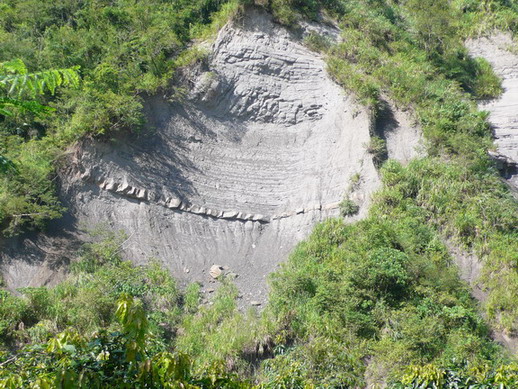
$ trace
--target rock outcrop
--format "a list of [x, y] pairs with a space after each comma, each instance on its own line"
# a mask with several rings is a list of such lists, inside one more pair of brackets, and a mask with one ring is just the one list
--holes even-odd
[[[251, 8], [242, 20], [228, 25], [219, 32], [205, 65], [192, 75], [186, 99], [180, 103], [171, 103], [158, 96], [147, 98], [145, 108], [152, 130], [121, 138], [111, 143], [84, 141], [71, 152], [61, 172], [62, 196], [72, 219], [67, 228], [104, 223], [116, 230], [124, 230], [130, 235], [123, 248], [128, 257], [138, 265], [156, 257], [180, 279], [213, 282], [209, 271], [215, 263], [227, 266], [240, 276], [234, 280], [242, 292], [244, 303], [258, 305], [265, 301], [266, 291], [265, 278], [311, 230], [316, 222], [339, 215], [339, 204], [355, 179], [354, 192], [351, 196], [360, 207], [359, 214], [350, 219], [365, 217], [372, 192], [379, 186], [379, 179], [371, 157], [366, 150], [372, 128], [368, 112], [343, 91], [327, 74], [324, 60], [302, 44], [299, 36], [275, 24], [266, 13]], [[405, 130], [410, 121], [401, 119], [406, 113], [396, 111], [390, 129], [393, 142], [387, 137], [389, 151], [408, 159], [416, 142], [395, 146], [394, 142], [406, 142], [396, 134]], [[24, 248], [15, 245], [3, 253], [2, 271], [12, 280], [16, 280], [15, 267], [6, 264], [22, 260]]]
[[488, 37], [482, 37], [466, 42], [472, 56], [482, 57], [491, 63], [495, 71], [502, 79], [503, 93], [501, 97], [495, 100], [481, 102], [479, 105], [481, 109], [489, 111], [490, 115], [489, 119], [493, 127], [497, 151], [491, 154], [499, 163], [500, 169], [505, 177], [514, 188], [518, 191], [518, 45], [513, 40], [510, 34], [498, 33]]

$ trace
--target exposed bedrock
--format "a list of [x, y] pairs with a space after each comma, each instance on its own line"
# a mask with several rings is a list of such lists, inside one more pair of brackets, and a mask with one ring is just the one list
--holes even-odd
[[[339, 215], [339, 202], [347, 195], [360, 206], [359, 218], [366, 214], [371, 193], [379, 186], [378, 174], [366, 149], [372, 127], [368, 113], [340, 88], [327, 74], [324, 59], [301, 44], [299, 39], [290, 32], [274, 24], [266, 13], [250, 9], [240, 22], [223, 28], [212, 47], [206, 67], [193, 75], [187, 97], [182, 103], [169, 103], [156, 96], [146, 101], [146, 113], [154, 130], [108, 143], [85, 141], [71, 152], [62, 172], [62, 195], [76, 225], [92, 226], [102, 222], [117, 230], [125, 230], [129, 237], [123, 246], [127, 256], [138, 265], [156, 257], [180, 279], [211, 282], [210, 269], [215, 263], [238, 275], [235, 281], [242, 292], [244, 303], [265, 301], [266, 295], [266, 277], [311, 230], [316, 222]], [[405, 113], [394, 109], [387, 138], [389, 155], [405, 161], [412, 156], [419, 136]], [[3, 271], [13, 286], [22, 286], [14, 265], [23, 248], [13, 248], [3, 253]], [[360, 180], [352, 189], [351, 176]], [[413, 137], [399, 136], [400, 131]]]
[[499, 161], [500, 169], [505, 177], [514, 188], [518, 190], [518, 46], [512, 39], [510, 34], [498, 33], [488, 37], [481, 37], [467, 42], [467, 46], [473, 56], [482, 57], [489, 61], [498, 75], [502, 77], [502, 84], [504, 91], [500, 98], [478, 104], [480, 108], [490, 112], [490, 121], [493, 127], [497, 152], [491, 155]]

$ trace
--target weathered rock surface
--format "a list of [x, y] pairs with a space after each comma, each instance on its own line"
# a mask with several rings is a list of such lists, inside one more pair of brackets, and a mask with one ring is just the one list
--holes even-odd
[[61, 231], [59, 235], [50, 237], [44, 234], [30, 234], [3, 241], [0, 241], [2, 251], [0, 255], [0, 265], [1, 275], [5, 285], [15, 292], [17, 288], [27, 287], [53, 286], [64, 280], [66, 273], [66, 268], [71, 258], [71, 253], [76, 252], [79, 248], [79, 242], [74, 236]]
[[480, 103], [480, 108], [490, 112], [490, 121], [494, 130], [495, 143], [498, 151], [492, 155], [502, 163], [502, 170], [512, 186], [518, 190], [518, 44], [513, 41], [510, 34], [499, 33], [488, 37], [481, 37], [467, 42], [467, 46], [473, 56], [485, 58], [492, 64], [497, 74], [502, 77], [503, 95], [498, 99]]
[[[215, 263], [228, 267], [240, 277], [234, 278], [237, 285], [247, 296], [245, 304], [264, 302], [266, 294], [266, 277], [311, 230], [315, 223], [339, 214], [338, 205], [351, 184], [351, 177], [358, 177], [352, 198], [360, 206], [359, 219], [366, 214], [371, 194], [380, 184], [371, 156], [366, 152], [372, 126], [367, 112], [330, 79], [323, 59], [303, 46], [297, 36], [272, 22], [267, 14], [251, 9], [241, 21], [223, 28], [213, 45], [206, 67], [193, 76], [188, 97], [182, 104], [167, 102], [158, 96], [146, 100], [146, 111], [153, 131], [127, 137], [112, 143], [85, 141], [72, 151], [61, 173], [63, 199], [70, 211], [71, 222], [65, 226], [73, 231], [78, 225], [92, 226], [102, 222], [117, 230], [124, 230], [130, 235], [123, 248], [127, 256], [138, 265], [156, 257], [180, 279], [214, 283], [208, 269]], [[23, 261], [25, 246], [12, 243], [2, 255], [1, 268], [11, 286], [21, 286], [20, 276], [15, 267], [5, 264]], [[394, 145], [394, 157], [410, 158], [415, 141], [396, 136], [399, 131], [406, 131], [406, 121], [400, 119], [397, 125], [390, 125], [394, 140], [387, 139], [389, 149]]]
[[375, 125], [375, 132], [386, 141], [387, 151], [387, 158], [397, 160], [404, 164], [408, 163], [412, 159], [425, 156], [425, 148], [423, 139], [421, 129], [417, 123], [417, 119], [413, 118], [409, 111], [404, 111], [399, 109], [387, 99], [386, 99], [378, 115]]

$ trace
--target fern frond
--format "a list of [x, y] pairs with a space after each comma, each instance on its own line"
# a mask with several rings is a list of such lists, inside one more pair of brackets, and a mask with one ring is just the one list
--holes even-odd
[[55, 69], [31, 73], [27, 73], [24, 63], [16, 60], [0, 64], [0, 89], [5, 89], [7, 96], [18, 95], [19, 98], [22, 94], [28, 94], [33, 97], [37, 95], [41, 95], [47, 91], [54, 94], [57, 87], [64, 86], [77, 86], [79, 82], [78, 66], [62, 69]]
[[25, 64], [24, 63], [21, 59], [16, 59], [9, 61], [1, 63], [0, 64], [0, 74], [7, 74], [9, 73], [22, 75], [27, 73], [27, 69]]
[[29, 101], [23, 100], [7, 97], [0, 97], [0, 115], [7, 116], [12, 116], [12, 107], [18, 111], [30, 112], [38, 116], [46, 114], [51, 112], [55, 110], [54, 108], [46, 106], [41, 104], [36, 101]]

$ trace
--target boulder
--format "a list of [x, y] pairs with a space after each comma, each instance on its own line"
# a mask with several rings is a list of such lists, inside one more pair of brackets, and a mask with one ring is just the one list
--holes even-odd
[[216, 279], [220, 276], [221, 276], [223, 269], [220, 265], [214, 265], [212, 266], [211, 267], [209, 273], [212, 278]]

